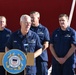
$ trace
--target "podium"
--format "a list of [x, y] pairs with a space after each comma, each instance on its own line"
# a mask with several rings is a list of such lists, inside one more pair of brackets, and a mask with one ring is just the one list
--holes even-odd
[[[27, 53], [27, 56], [25, 53], [27, 60], [26, 66], [33, 66], [34, 64], [34, 53]], [[0, 66], [2, 66], [2, 60], [5, 54], [5, 52], [0, 52]], [[5, 71], [5, 75], [8, 75], [7, 71]], [[24, 75], [25, 75], [26, 71], [25, 69], [24, 71]]]

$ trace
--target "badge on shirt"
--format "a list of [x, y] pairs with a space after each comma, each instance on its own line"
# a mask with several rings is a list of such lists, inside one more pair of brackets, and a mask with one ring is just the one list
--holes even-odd
[[10, 34], [7, 34], [6, 37], [10, 37]]
[[38, 32], [38, 34], [42, 34], [41, 35], [45, 33], [41, 32]]
[[56, 33], [55, 37], [59, 36], [57, 35]]
[[27, 41], [30, 43], [35, 43], [35, 39], [31, 39], [33, 40]]
[[71, 37], [70, 34], [66, 34], [65, 37]]

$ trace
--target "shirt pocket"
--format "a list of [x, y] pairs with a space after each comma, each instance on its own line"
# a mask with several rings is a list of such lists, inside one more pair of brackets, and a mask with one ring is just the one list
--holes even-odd
[[31, 43], [30, 41], [29, 46], [29, 52], [35, 52], [35, 49], [36, 43]]
[[41, 41], [45, 40], [44, 39], [44, 34], [38, 34], [38, 36], [39, 36]]
[[60, 40], [61, 40], [60, 37], [54, 37], [53, 42], [55, 44], [59, 44]]
[[65, 37], [64, 40], [65, 45], [66, 44], [71, 43], [71, 42], [70, 38], [72, 37]]
[[21, 49], [21, 48], [20, 44], [16, 41], [13, 41], [13, 48], [16, 49]]

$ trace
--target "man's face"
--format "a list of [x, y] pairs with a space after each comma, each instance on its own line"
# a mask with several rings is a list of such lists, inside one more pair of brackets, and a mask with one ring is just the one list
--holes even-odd
[[29, 30], [31, 26], [31, 19], [27, 17], [26, 19], [25, 17], [23, 21], [21, 21], [21, 28], [26, 31], [30, 31]]
[[6, 19], [4, 18], [0, 18], [0, 28], [4, 28], [6, 25]]
[[59, 19], [59, 23], [61, 28], [65, 28], [66, 29], [68, 25], [68, 19], [65, 17], [60, 17]]
[[32, 25], [36, 26], [39, 22], [39, 17], [35, 14], [30, 14]]

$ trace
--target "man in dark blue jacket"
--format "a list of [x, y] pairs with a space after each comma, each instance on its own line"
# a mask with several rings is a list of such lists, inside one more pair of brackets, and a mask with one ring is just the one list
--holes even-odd
[[[8, 51], [10, 49], [17, 49], [21, 50], [26, 53], [27, 52], [29, 53], [34, 53], [34, 60], [35, 58], [34, 62], [34, 66], [26, 66], [26, 74], [27, 75], [36, 75], [36, 57], [38, 57], [42, 52], [42, 46], [40, 42], [40, 40], [37, 34], [34, 32], [30, 30], [31, 24], [31, 17], [25, 14], [26, 15], [22, 15], [20, 19], [20, 21], [21, 29], [13, 33], [8, 41], [6, 45], [6, 51]], [[18, 74], [14, 74], [17, 75], [26, 75], [24, 74], [22, 73], [24, 72], [22, 72]], [[27, 44], [28, 48], [27, 47], [27, 51], [26, 50], [25, 44]], [[8, 74], [11, 75], [13, 74]]]
[[40, 17], [40, 13], [36, 11], [32, 11], [30, 14], [32, 21], [32, 23], [31, 30], [38, 34], [39, 38], [40, 36], [40, 41], [43, 47], [43, 51], [41, 55], [38, 57], [37, 57], [36, 61], [37, 71], [37, 75], [48, 75], [48, 63], [47, 65], [48, 60], [47, 49], [49, 45], [49, 39], [50, 41], [49, 33], [48, 29], [46, 27], [39, 23]]
[[[0, 52], [5, 52], [5, 47], [6, 43], [9, 38], [11, 34], [11, 30], [10, 30], [4, 27], [6, 27], [6, 18], [4, 16], [0, 16]], [[1, 65], [0, 67], [0, 75], [5, 75], [5, 71], [3, 67]]]
[[57, 29], [53, 32], [50, 43], [50, 49], [53, 56], [52, 63], [52, 75], [74, 75], [73, 67], [74, 59], [74, 54], [76, 47], [75, 48], [76, 44], [76, 33], [74, 29], [70, 27], [69, 28], [68, 21], [68, 16], [66, 14], [62, 14], [59, 16], [59, 20], [60, 28]]

